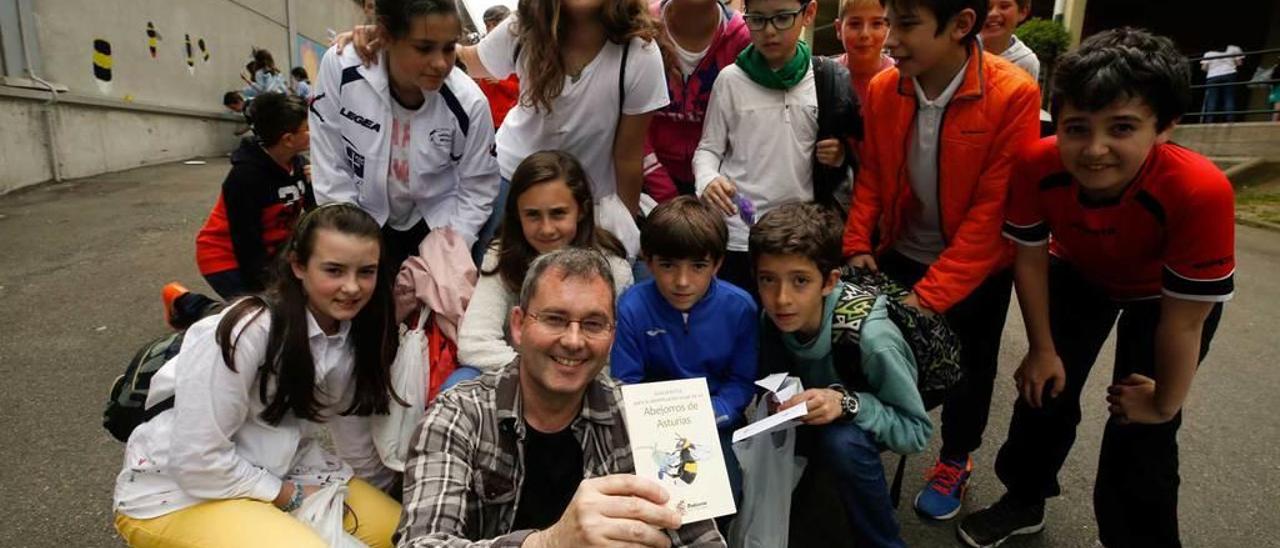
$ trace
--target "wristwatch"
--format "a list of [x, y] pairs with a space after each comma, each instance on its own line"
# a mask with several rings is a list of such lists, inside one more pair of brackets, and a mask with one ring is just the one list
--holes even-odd
[[842, 394], [840, 405], [842, 410], [841, 420], [852, 421], [857, 415], [860, 409], [860, 404], [856, 393], [852, 393], [847, 390], [841, 385], [832, 385], [830, 388]]

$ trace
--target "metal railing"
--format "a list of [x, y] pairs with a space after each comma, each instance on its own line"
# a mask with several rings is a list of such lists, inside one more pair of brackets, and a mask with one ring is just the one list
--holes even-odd
[[[1261, 85], [1269, 86], [1265, 93], [1269, 95], [1273, 86], [1280, 85], [1280, 69], [1266, 80], [1252, 81], [1253, 71], [1247, 72], [1237, 70], [1234, 81], [1211, 83], [1203, 83], [1190, 86], [1194, 90], [1204, 90], [1204, 99], [1200, 104], [1199, 111], [1187, 113], [1183, 118], [1184, 122], [1210, 123], [1252, 121], [1271, 121], [1280, 115], [1280, 110], [1268, 101], [1268, 109], [1237, 109], [1221, 110], [1209, 107], [1210, 100], [1220, 97], [1230, 97], [1232, 105], [1247, 104], [1250, 98], [1252, 86]], [[1267, 49], [1209, 56], [1205, 55], [1186, 59], [1192, 64], [1193, 74], [1203, 74], [1199, 65], [1201, 61], [1228, 58], [1240, 58], [1259, 57], [1258, 67], [1265, 67], [1265, 60], [1261, 57], [1275, 53], [1280, 53], [1280, 48]], [[1248, 95], [1239, 92], [1243, 85]]]

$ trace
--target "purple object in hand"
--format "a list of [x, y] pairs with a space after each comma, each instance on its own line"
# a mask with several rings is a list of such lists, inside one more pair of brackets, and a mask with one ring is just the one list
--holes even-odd
[[741, 194], [737, 194], [735, 197], [735, 201], [739, 211], [739, 215], [743, 222], [749, 226], [753, 225], [755, 221], [755, 208], [753, 203], [747, 198]]

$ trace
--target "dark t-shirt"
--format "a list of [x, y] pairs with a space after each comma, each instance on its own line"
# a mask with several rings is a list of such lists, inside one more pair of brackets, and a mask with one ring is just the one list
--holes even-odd
[[525, 474], [512, 530], [533, 529], [544, 529], [558, 521], [571, 500], [583, 476], [583, 460], [582, 449], [570, 426], [556, 433], [542, 433], [526, 423], [524, 453]]

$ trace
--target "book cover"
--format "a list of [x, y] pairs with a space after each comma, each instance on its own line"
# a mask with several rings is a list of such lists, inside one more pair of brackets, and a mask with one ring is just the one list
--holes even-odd
[[704, 378], [626, 385], [622, 387], [624, 412], [637, 475], [655, 480], [664, 486], [670, 495], [669, 506], [681, 514], [683, 523], [705, 520], [736, 512], [707, 385]]

